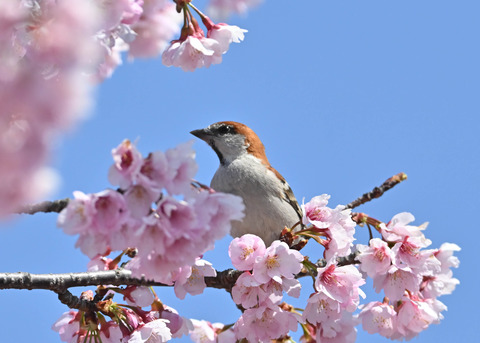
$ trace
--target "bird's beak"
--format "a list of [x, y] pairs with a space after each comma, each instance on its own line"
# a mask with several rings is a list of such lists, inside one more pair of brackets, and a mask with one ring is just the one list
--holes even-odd
[[207, 129], [199, 129], [189, 132], [193, 135], [197, 137], [202, 140], [206, 141], [209, 134], [206, 130]]

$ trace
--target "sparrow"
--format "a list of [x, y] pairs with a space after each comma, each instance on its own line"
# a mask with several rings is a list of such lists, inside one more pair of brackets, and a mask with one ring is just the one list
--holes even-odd
[[265, 147], [255, 132], [245, 125], [237, 122], [230, 121], [216, 122], [203, 129], [194, 130], [189, 132], [207, 143], [215, 152], [219, 158], [220, 164], [212, 179], [210, 186], [215, 191], [233, 194], [242, 197], [245, 207], [245, 215], [242, 221], [236, 221], [232, 223], [231, 235], [236, 238], [248, 233], [260, 236], [268, 247], [274, 240], [278, 240], [282, 231], [286, 226], [290, 228], [302, 220], [302, 211], [289, 185], [279, 172], [270, 165], [265, 153]]

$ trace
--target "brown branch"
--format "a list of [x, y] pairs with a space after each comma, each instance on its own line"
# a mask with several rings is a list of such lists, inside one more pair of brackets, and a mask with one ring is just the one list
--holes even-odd
[[69, 308], [87, 312], [98, 310], [94, 301], [81, 299], [71, 293], [67, 290], [62, 291], [55, 291], [58, 295], [60, 302], [68, 306]]
[[52, 290], [58, 292], [62, 292], [71, 287], [87, 286], [110, 285], [118, 286], [125, 285], [148, 286], [165, 286], [164, 284], [143, 278], [135, 278], [131, 276], [131, 271], [122, 269], [107, 271], [88, 272], [55, 274], [33, 274], [24, 272], [12, 273], [0, 273], [0, 289], [39, 289]]
[[375, 188], [371, 191], [362, 195], [362, 196], [355, 200], [345, 206], [346, 209], [352, 209], [372, 200], [381, 197], [384, 193], [398, 184], [403, 181], [407, 179], [407, 175], [402, 172], [395, 175], [388, 179], [380, 186]]
[[[131, 271], [123, 269], [118, 270], [56, 274], [33, 274], [24, 272], [12, 273], [0, 273], [0, 289], [25, 289], [29, 290], [38, 289], [52, 290], [59, 294], [64, 294], [67, 289], [73, 287], [108, 285], [119, 286], [125, 285], [146, 286], [171, 286], [158, 282], [141, 278], [136, 278], [131, 276]], [[206, 277], [205, 282], [208, 287], [230, 291], [238, 278], [243, 272], [232, 269], [228, 269], [223, 271], [217, 271], [217, 277]], [[360, 263], [355, 259], [359, 253], [355, 252], [345, 257], [339, 257], [337, 260], [339, 266]], [[325, 266], [327, 262], [325, 259], [321, 259], [315, 264], [320, 268]], [[306, 275], [300, 273], [296, 277], [302, 277]]]
[[47, 213], [54, 212], [58, 213], [62, 211], [67, 205], [70, 199], [66, 198], [54, 201], [46, 201], [36, 204], [30, 205], [26, 205], [20, 208], [16, 213], [19, 214], [28, 214], [32, 215], [36, 213], [41, 212]]

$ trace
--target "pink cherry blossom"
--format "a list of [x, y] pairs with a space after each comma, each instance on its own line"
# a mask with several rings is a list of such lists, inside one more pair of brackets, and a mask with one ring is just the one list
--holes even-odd
[[166, 181], [164, 188], [171, 194], [185, 194], [190, 188], [190, 182], [195, 175], [198, 169], [198, 167], [195, 161], [195, 151], [192, 149], [193, 141], [188, 141], [190, 142], [183, 143], [173, 148], [169, 149], [165, 152], [167, 161], [170, 171], [169, 177]]
[[184, 299], [187, 293], [193, 295], [197, 295], [203, 293], [204, 289], [206, 288], [205, 277], [213, 277], [217, 275], [215, 270], [210, 262], [202, 259], [197, 259], [194, 264], [189, 269], [189, 274], [182, 274], [180, 278], [176, 278], [175, 283], [174, 290], [177, 297], [181, 299]]
[[198, 343], [215, 343], [217, 336], [215, 330], [212, 325], [212, 324], [204, 320], [200, 320], [192, 319], [194, 329], [190, 331], [190, 337], [193, 342]]
[[180, 40], [172, 41], [171, 45], [162, 53], [162, 60], [163, 64], [169, 67], [172, 66], [180, 67], [185, 71], [193, 71], [198, 68], [206, 67], [207, 68], [212, 64], [219, 64], [222, 60], [222, 52], [219, 43], [215, 40], [210, 38], [206, 38], [202, 36], [197, 37], [189, 35], [185, 40]]
[[138, 21], [131, 27], [137, 35], [133, 41], [129, 43], [129, 58], [148, 57], [154, 57], [160, 54], [167, 46], [170, 40], [173, 38], [174, 34], [180, 31], [180, 24], [182, 21], [182, 15], [176, 12], [175, 5], [173, 2], [166, 0], [144, 0], [143, 13]]
[[207, 29], [207, 37], [216, 40], [219, 44], [220, 50], [223, 55], [228, 51], [229, 47], [232, 42], [239, 43], [244, 40], [244, 33], [249, 31], [239, 28], [238, 26], [234, 26], [223, 23], [215, 24], [209, 17], [203, 16], [202, 20]]
[[140, 326], [132, 332], [127, 342], [128, 343], [161, 343], [169, 341], [172, 337], [170, 330], [166, 324], [166, 320], [162, 319], [157, 319]]
[[399, 267], [395, 265], [391, 265], [386, 274], [377, 275], [374, 279], [373, 287], [378, 294], [382, 288], [384, 290], [385, 296], [392, 300], [399, 300], [404, 294], [406, 290], [414, 293], [418, 292], [422, 278], [421, 276], [413, 272], [411, 268], [407, 267]]
[[302, 221], [304, 225], [312, 224], [314, 226], [321, 229], [324, 228], [328, 228], [332, 224], [333, 210], [327, 206], [330, 195], [323, 194], [313, 198], [306, 204], [302, 204], [303, 217]]
[[394, 242], [400, 242], [404, 240], [404, 238], [408, 236], [411, 242], [422, 248], [428, 247], [431, 243], [430, 239], [426, 239], [422, 231], [426, 228], [426, 223], [420, 226], [416, 226], [406, 225], [415, 220], [414, 216], [411, 213], [405, 212], [395, 215], [386, 225], [382, 223], [380, 226], [381, 233], [383, 238], [387, 241]]
[[143, 160], [142, 155], [130, 141], [126, 139], [119, 146], [112, 150], [112, 155], [114, 160], [114, 164], [110, 168], [108, 176], [109, 182], [113, 185], [117, 185], [124, 189], [132, 185], [137, 179]]
[[149, 287], [137, 286], [128, 286], [120, 292], [124, 295], [124, 298], [130, 306], [146, 307], [151, 305], [154, 301], [154, 297]]
[[355, 229], [356, 224], [351, 218], [351, 210], [346, 209], [341, 204], [334, 209], [327, 207], [330, 196], [325, 194], [312, 198], [310, 202], [302, 205], [303, 215], [302, 221], [304, 225], [313, 225], [321, 233], [327, 237], [325, 245], [325, 250], [324, 255], [327, 260], [336, 255], [339, 256], [345, 256], [349, 254], [353, 245]]
[[94, 207], [93, 195], [87, 195], [79, 191], [75, 191], [73, 194], [75, 199], [70, 199], [67, 207], [61, 211], [57, 219], [57, 226], [61, 227], [66, 234], [72, 235], [82, 233], [90, 228], [93, 219]]
[[378, 238], [374, 238], [369, 241], [369, 246], [358, 245], [357, 247], [361, 254], [356, 258], [361, 262], [360, 269], [368, 274], [367, 275], [373, 278], [377, 275], [381, 274], [385, 274], [390, 267], [393, 256], [393, 254], [387, 243], [382, 240]]
[[278, 241], [274, 241], [266, 250], [264, 256], [258, 257], [253, 267], [253, 275], [256, 280], [261, 283], [265, 283], [272, 279], [281, 284], [283, 278], [291, 279], [301, 270], [302, 266], [303, 256], [296, 250], [290, 249], [286, 243]]
[[395, 339], [404, 338], [408, 340], [414, 337], [423, 330], [427, 329], [430, 324], [438, 324], [443, 317], [440, 312], [446, 309], [446, 306], [437, 300], [433, 301], [404, 297], [402, 300], [401, 304], [397, 309], [397, 331], [392, 338]]
[[137, 219], [140, 219], [148, 215], [151, 209], [153, 202], [157, 200], [160, 196], [160, 192], [141, 186], [143, 185], [133, 185], [128, 188], [124, 194], [124, 197], [129, 210], [131, 216]]
[[230, 221], [242, 218], [244, 208], [241, 198], [228, 194], [200, 191], [189, 195], [189, 202], [177, 200], [171, 197], [166, 196], [159, 202], [157, 210], [144, 219], [144, 224], [137, 230], [133, 239], [139, 254], [128, 263], [134, 275], [147, 277], [166, 283], [171, 283], [176, 272], [182, 267], [193, 265], [196, 258], [212, 248], [214, 241], [224, 237], [230, 230]]
[[456, 256], [452, 256], [455, 251], [460, 251], [461, 249], [459, 246], [453, 243], [443, 243], [435, 254], [435, 257], [440, 261], [441, 265], [441, 273], [448, 272], [451, 267], [458, 268], [460, 261]]
[[350, 265], [338, 267], [331, 261], [323, 268], [318, 268], [318, 274], [315, 283], [315, 287], [317, 292], [326, 294], [329, 297], [337, 301], [341, 304], [341, 308], [346, 310], [352, 312], [356, 309], [359, 303], [359, 296], [365, 297], [365, 295], [359, 287], [365, 283], [360, 273], [356, 267]]
[[0, 217], [18, 209], [24, 203], [37, 201], [52, 189], [47, 186], [53, 181], [52, 172], [48, 172], [47, 159], [53, 143], [57, 140], [59, 135], [83, 117], [90, 104], [91, 86], [88, 79], [84, 74], [89, 72], [92, 62], [97, 60], [101, 51], [92, 38], [99, 26], [100, 18], [97, 8], [92, 3], [80, 0], [35, 2], [35, 6], [31, 5], [31, 1], [2, 1], [0, 5], [0, 53], [2, 62], [0, 68], [0, 102], [2, 106], [0, 110], [0, 176], [2, 180], [0, 187]]
[[251, 308], [261, 303], [265, 302], [268, 297], [268, 294], [258, 281], [254, 278], [250, 272], [245, 272], [240, 275], [232, 289], [232, 297], [234, 302], [241, 305], [245, 308]]
[[195, 343], [232, 343], [236, 342], [235, 336], [232, 329], [223, 330], [225, 324], [219, 323], [212, 323], [202, 320], [198, 320], [192, 319], [193, 328], [190, 332], [190, 336], [191, 340]]
[[92, 259], [90, 261], [87, 265], [87, 270], [90, 271], [102, 271], [111, 270], [116, 268], [116, 263], [114, 266], [113, 259], [105, 257], [101, 255], [97, 255]]
[[335, 321], [341, 317], [341, 304], [336, 300], [332, 298], [328, 295], [324, 293], [314, 293], [309, 297], [307, 305], [302, 315], [303, 320], [308, 322], [312, 324], [320, 323], [330, 321]]
[[113, 321], [108, 321], [110, 322], [102, 323], [99, 333], [99, 336], [102, 343], [115, 343], [122, 342], [122, 340], [124, 336], [121, 330], [119, 325], [115, 322]]
[[165, 188], [171, 195], [189, 192], [191, 180], [197, 171], [198, 167], [194, 159], [196, 154], [192, 148], [193, 140], [178, 146], [165, 152], [159, 151], [152, 153], [145, 159], [140, 172], [139, 183], [147, 188], [158, 189]]
[[235, 336], [238, 340], [244, 338], [251, 342], [269, 341], [272, 339], [278, 338], [285, 335], [290, 331], [296, 331], [297, 327], [297, 321], [293, 314], [285, 311], [277, 307], [269, 307], [261, 306], [256, 308], [247, 309], [238, 320], [235, 324], [234, 328]]
[[420, 291], [424, 298], [435, 298], [439, 296], [444, 295], [450, 294], [454, 291], [456, 287], [460, 282], [457, 278], [453, 278], [453, 274], [451, 270], [446, 271], [448, 272], [438, 274], [433, 276], [424, 276], [420, 287]]
[[60, 334], [60, 339], [64, 342], [74, 342], [80, 333], [80, 325], [81, 313], [77, 311], [71, 310], [70, 311], [63, 313], [61, 317], [53, 324], [52, 329]]
[[262, 239], [257, 236], [251, 234], [247, 234], [240, 237], [236, 238], [230, 243], [229, 250], [229, 255], [232, 261], [233, 266], [239, 270], [244, 271], [253, 269], [256, 258], [265, 254], [266, 247]]
[[365, 305], [360, 306], [361, 312], [359, 315], [359, 319], [361, 320], [363, 329], [371, 334], [378, 333], [385, 337], [390, 338], [396, 330], [396, 324], [397, 314], [391, 305], [383, 303], [377, 301], [375, 302], [371, 302]]
[[74, 192], [75, 199], [69, 202], [68, 206], [61, 211], [56, 224], [63, 229], [68, 234], [75, 234], [79, 232], [80, 236], [76, 244], [86, 255], [93, 259], [97, 254], [104, 255], [109, 248], [110, 237], [116, 233], [128, 219], [128, 212], [124, 196], [114, 190], [106, 190], [96, 194], [86, 195], [81, 192]]
[[168, 321], [166, 326], [170, 329], [173, 338], [178, 338], [188, 334], [193, 328], [193, 324], [191, 320], [180, 316], [176, 310], [168, 306], [163, 305], [163, 311], [159, 312], [159, 317]]
[[334, 321], [330, 321], [324, 322], [317, 324], [316, 331], [316, 342], [327, 343], [354, 343], [356, 339], [356, 331], [355, 327], [357, 324], [356, 320], [353, 317], [349, 312], [344, 312], [342, 317]]
[[123, 223], [125, 223], [128, 217], [128, 209], [123, 195], [113, 190], [108, 189], [98, 193], [92, 198], [94, 209], [90, 230], [102, 234], [110, 235], [117, 231]]
[[423, 275], [436, 273], [440, 271], [440, 262], [434, 255], [435, 250], [420, 250], [420, 247], [415, 244], [407, 235], [402, 242], [396, 243], [392, 249], [392, 252], [394, 256], [394, 263], [399, 266], [408, 266], [415, 272]]

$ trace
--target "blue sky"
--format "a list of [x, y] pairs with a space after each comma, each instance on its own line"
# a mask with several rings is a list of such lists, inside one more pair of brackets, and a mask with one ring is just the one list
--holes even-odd
[[[264, 142], [270, 162], [288, 180], [299, 201], [324, 193], [331, 194], [331, 205], [345, 204], [402, 170], [410, 178], [382, 197], [358, 209], [386, 222], [396, 213], [408, 211], [415, 215], [417, 224], [430, 221], [426, 234], [437, 248], [446, 241], [461, 245], [461, 265], [454, 273], [461, 283], [453, 294], [439, 299], [448, 306], [444, 321], [420, 334], [413, 342], [478, 341], [478, 265], [477, 258], [480, 152], [479, 60], [480, 50], [478, 43], [480, 2], [476, 1], [327, 1], [295, 2], [283, 0], [268, 0], [245, 18], [232, 18], [231, 22], [249, 30], [244, 43], [232, 45], [222, 64], [192, 73], [162, 66], [160, 59], [128, 61], [98, 88], [96, 106], [90, 118], [57, 142], [52, 162], [62, 175], [62, 185], [52, 198], [70, 197], [73, 191], [96, 192], [108, 187], [107, 172], [111, 162], [110, 150], [126, 138], [137, 140], [141, 153], [168, 148], [194, 138], [188, 132], [220, 120], [239, 120], [254, 129]], [[84, 271], [89, 260], [73, 247], [76, 238], [63, 235], [55, 226], [56, 215], [40, 215], [13, 219], [3, 224], [0, 237], [4, 257], [1, 270], [7, 272], [26, 271], [36, 273]], [[49, 328], [67, 308], [58, 301], [53, 293], [45, 291], [0, 291], [0, 317], [2, 321], [2, 342], [59, 342], [58, 335]], [[159, 289], [161, 299], [188, 317], [227, 322], [234, 322], [240, 314], [225, 291], [207, 290], [204, 295], [177, 300], [172, 289]], [[197, 140], [195, 146], [199, 168], [198, 179], [208, 184], [219, 162], [207, 144]], [[226, 252], [229, 240], [224, 238], [206, 257], [220, 270], [230, 267]], [[357, 342], [387, 342], [383, 337], [367, 335], [360, 328]], [[356, 242], [365, 243], [369, 233], [359, 228]], [[381, 298], [367, 287], [363, 287], [371, 300]], [[310, 284], [304, 283], [303, 297], [311, 292]]]

